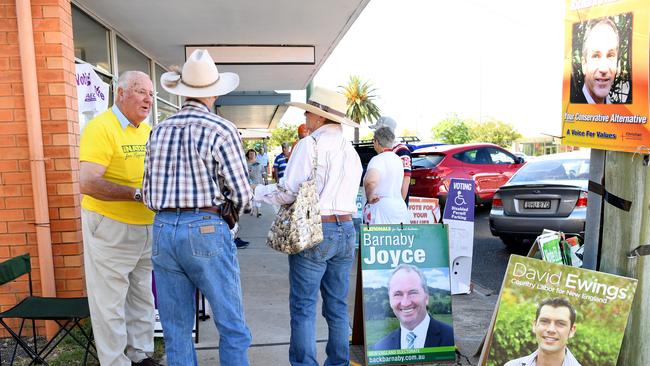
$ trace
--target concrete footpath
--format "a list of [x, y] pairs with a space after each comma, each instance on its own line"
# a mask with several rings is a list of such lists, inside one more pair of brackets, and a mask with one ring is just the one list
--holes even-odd
[[[253, 336], [253, 343], [249, 350], [250, 363], [254, 366], [272, 366], [289, 365], [288, 354], [290, 335], [290, 319], [288, 307], [288, 296], [289, 292], [287, 256], [265, 246], [266, 236], [274, 216], [274, 211], [271, 206], [263, 205], [260, 219], [245, 214], [241, 219], [240, 237], [250, 242], [250, 246], [239, 251], [239, 258], [246, 319]], [[457, 365], [476, 365], [478, 358], [474, 356], [487, 330], [498, 295], [477, 287], [469, 295], [453, 295], [452, 306], [456, 344], [461, 355], [457, 359]], [[218, 334], [212, 318], [199, 324], [199, 342], [195, 344], [200, 365], [219, 365], [218, 350]], [[327, 333], [327, 325], [319, 309], [316, 323], [317, 329], [317, 341], [320, 365], [324, 364]], [[364, 365], [364, 351], [362, 346], [351, 346], [351, 365]], [[356, 281], [356, 266], [350, 278], [351, 288], [349, 299], [349, 313], [352, 320], [354, 301], [354, 285]]]

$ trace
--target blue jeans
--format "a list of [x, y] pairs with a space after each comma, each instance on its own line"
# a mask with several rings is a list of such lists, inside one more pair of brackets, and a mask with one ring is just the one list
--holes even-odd
[[315, 328], [315, 322], [318, 293], [320, 289], [323, 300], [322, 314], [328, 323], [328, 339], [326, 349], [327, 359], [324, 365], [329, 366], [349, 365], [349, 326], [347, 300], [350, 273], [354, 258], [354, 250], [356, 246], [356, 234], [352, 221], [337, 223], [323, 223], [324, 240], [317, 247], [289, 256], [291, 335], [289, 353], [289, 359], [292, 366], [311, 366], [318, 365], [317, 358]]
[[163, 328], [167, 361], [167, 365], [197, 365], [197, 359], [191, 334], [195, 318], [195, 292], [197, 288], [206, 296], [213, 310], [214, 321], [220, 333], [219, 346], [220, 366], [249, 366], [247, 350], [251, 342], [251, 335], [244, 318], [237, 254], [237, 250], [227, 225], [220, 216], [212, 213], [190, 211], [170, 212], [163, 212], [156, 213], [153, 229], [153, 241], [152, 258], [156, 281], [158, 307]]

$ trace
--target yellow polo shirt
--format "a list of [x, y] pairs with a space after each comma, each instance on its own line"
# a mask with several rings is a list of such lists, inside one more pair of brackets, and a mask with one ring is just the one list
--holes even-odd
[[[116, 105], [89, 121], [84, 128], [80, 143], [80, 160], [99, 164], [106, 167], [104, 178], [114, 183], [141, 189], [144, 171], [145, 148], [152, 128], [147, 123], [143, 122], [136, 128], [128, 122], [126, 118], [119, 110]], [[143, 203], [134, 201], [103, 201], [84, 194], [82, 202], [83, 208], [124, 223], [131, 224], [152, 224], [154, 215]]]

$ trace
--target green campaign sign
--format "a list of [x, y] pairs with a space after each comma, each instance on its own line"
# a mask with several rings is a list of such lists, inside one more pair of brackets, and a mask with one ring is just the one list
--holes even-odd
[[448, 267], [448, 239], [447, 226], [440, 224], [432, 225], [364, 225], [361, 229], [361, 239], [362, 269], [387, 269], [394, 268], [401, 263], [412, 264], [422, 268], [443, 267]]
[[446, 225], [438, 224], [417, 225], [362, 225], [360, 233], [361, 241], [362, 285], [365, 345], [367, 365], [395, 365], [451, 361], [455, 360], [455, 348], [452, 321], [449, 263], [448, 229]]

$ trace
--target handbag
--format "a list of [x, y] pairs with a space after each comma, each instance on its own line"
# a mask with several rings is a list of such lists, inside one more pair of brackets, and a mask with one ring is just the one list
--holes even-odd
[[300, 185], [295, 201], [290, 204], [281, 206], [271, 227], [267, 236], [267, 245], [276, 250], [288, 254], [296, 254], [304, 250], [309, 249], [317, 245], [323, 241], [323, 235], [320, 211], [319, 206], [319, 196], [316, 184], [317, 153], [316, 146], [316, 142], [315, 138], [314, 150], [313, 168], [311, 177]]

